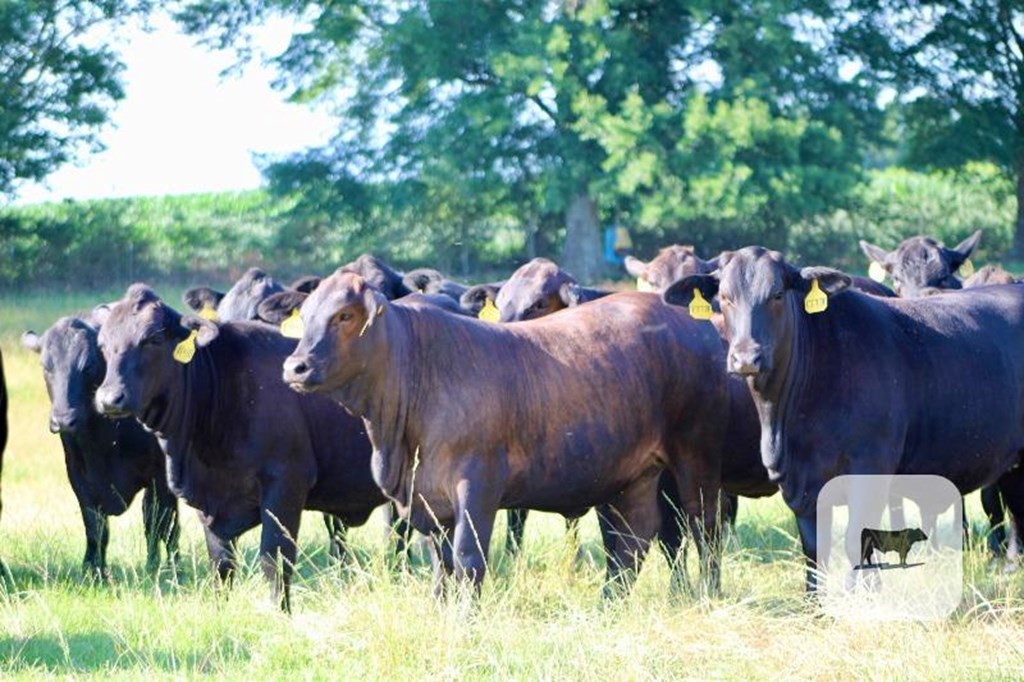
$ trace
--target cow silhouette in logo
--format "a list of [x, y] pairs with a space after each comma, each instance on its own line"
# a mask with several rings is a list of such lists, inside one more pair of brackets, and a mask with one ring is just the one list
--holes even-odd
[[861, 531], [861, 562], [859, 568], [880, 568], [882, 564], [873, 564], [871, 560], [874, 552], [878, 551], [882, 553], [893, 552], [898, 552], [900, 559], [900, 567], [907, 567], [906, 559], [913, 545], [918, 542], [928, 540], [927, 535], [919, 528], [911, 528], [895, 531], [865, 528]]

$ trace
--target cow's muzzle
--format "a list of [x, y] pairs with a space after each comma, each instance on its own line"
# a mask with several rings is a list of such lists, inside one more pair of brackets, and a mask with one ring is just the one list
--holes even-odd
[[97, 390], [95, 397], [95, 402], [97, 410], [106, 417], [113, 418], [120, 418], [128, 416], [131, 412], [129, 401], [126, 391], [122, 388], [118, 387], [102, 387]]
[[55, 434], [59, 433], [72, 434], [76, 432], [82, 423], [79, 412], [72, 410], [57, 412], [51, 412], [49, 424], [49, 428], [51, 433]]
[[767, 369], [767, 364], [762, 347], [751, 347], [753, 348], [736, 349], [730, 350], [727, 359], [727, 368], [730, 373], [742, 376], [751, 376], [759, 374]]
[[310, 392], [316, 390], [323, 382], [322, 373], [313, 366], [308, 356], [299, 356], [291, 355], [284, 361], [282, 379], [292, 389], [299, 392]]

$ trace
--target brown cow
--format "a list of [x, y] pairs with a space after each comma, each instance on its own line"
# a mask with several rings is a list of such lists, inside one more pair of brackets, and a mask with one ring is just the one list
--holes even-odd
[[498, 508], [523, 507], [576, 516], [593, 506], [608, 504], [607, 522], [618, 537], [611, 548], [606, 593], [629, 585], [661, 524], [656, 493], [659, 471], [668, 466], [680, 487], [681, 504], [698, 539], [709, 588], [718, 589], [717, 533], [720, 459], [728, 428], [729, 393], [721, 341], [715, 333], [646, 293], [621, 293], [551, 316], [524, 323], [497, 325], [451, 315], [424, 304], [391, 302], [353, 273], [335, 272], [302, 305], [303, 338], [284, 364], [284, 380], [299, 392], [325, 392], [365, 419], [374, 449], [374, 478], [421, 532], [431, 534], [437, 590], [441, 592], [447, 575], [481, 584], [495, 515]]

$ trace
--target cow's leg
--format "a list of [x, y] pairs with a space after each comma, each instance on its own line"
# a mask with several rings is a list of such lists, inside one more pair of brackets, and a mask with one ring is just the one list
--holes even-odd
[[86, 550], [83, 562], [83, 570], [89, 578], [103, 581], [107, 578], [106, 552], [109, 539], [109, 529], [108, 516], [97, 507], [82, 505], [81, 511], [86, 533]]
[[1024, 466], [1018, 466], [1002, 475], [997, 484], [1007, 511], [1007, 542], [1006, 559], [1010, 569], [1020, 557], [1019, 548], [1020, 537], [1024, 536]]
[[322, 516], [325, 526], [328, 532], [329, 542], [329, 554], [335, 560], [340, 562], [347, 556], [347, 544], [346, 539], [347, 533], [347, 529], [339, 517], [328, 513], [323, 513]]
[[433, 570], [434, 584], [433, 591], [435, 599], [441, 599], [445, 597], [448, 580], [454, 569], [454, 563], [451, 539], [453, 535], [453, 528], [449, 525], [431, 532], [429, 545]]
[[688, 542], [687, 531], [689, 523], [685, 518], [674, 477], [666, 470], [659, 476], [658, 491], [658, 505], [661, 522], [659, 534], [659, 545], [671, 569], [671, 593], [693, 596], [693, 586], [690, 581], [687, 566]]
[[410, 523], [400, 515], [394, 502], [390, 500], [384, 507], [384, 514], [387, 527], [389, 544], [393, 543], [395, 556], [408, 562], [412, 544], [411, 540], [413, 529]]
[[455, 487], [455, 527], [453, 547], [454, 576], [461, 585], [472, 585], [474, 593], [478, 594], [487, 569], [487, 557], [494, 521], [501, 495], [501, 479], [486, 466], [480, 464], [478, 458], [468, 458]]
[[816, 593], [818, 581], [818, 557], [817, 528], [817, 513], [811, 513], [804, 515], [797, 515], [796, 520], [806, 564], [805, 591], [809, 594]]
[[155, 488], [155, 483], [151, 482], [144, 490], [142, 505], [144, 529], [147, 545], [147, 572], [154, 575], [160, 570], [160, 543], [166, 536], [167, 519], [163, 518], [166, 511], [162, 507]]
[[510, 558], [515, 558], [521, 549], [525, 530], [525, 524], [528, 514], [528, 510], [521, 508], [511, 508], [506, 510], [507, 522], [507, 528], [505, 546], [505, 554]]
[[218, 577], [219, 585], [223, 587], [230, 587], [237, 568], [234, 538], [221, 536], [204, 524], [204, 533], [210, 562]]
[[261, 532], [260, 555], [262, 571], [271, 588], [271, 598], [284, 611], [290, 613], [290, 583], [297, 556], [297, 548], [296, 541], [299, 529], [302, 508], [305, 502], [305, 495], [286, 488], [279, 490], [268, 491], [261, 506]]
[[716, 470], [715, 464], [700, 457], [678, 455], [669, 459], [678, 489], [681, 511], [686, 522], [689, 535], [695, 539], [700, 559], [701, 586], [711, 597], [720, 593], [721, 533], [721, 496], [720, 471]]
[[605, 598], [625, 595], [630, 591], [652, 541], [658, 534], [661, 524], [657, 495], [657, 475], [651, 475], [636, 481], [607, 503], [598, 508], [599, 517], [603, 517], [608, 527], [608, 536], [611, 540], [611, 547], [608, 554], [607, 577], [604, 593]]
[[1003, 555], [1007, 548], [1007, 528], [1004, 504], [998, 484], [983, 487], [980, 493], [981, 504], [989, 522], [989, 529], [988, 544], [990, 552], [997, 557]]
[[180, 558], [179, 544], [180, 538], [180, 527], [178, 513], [178, 504], [177, 497], [165, 485], [157, 488], [156, 492], [158, 527], [158, 536], [164, 543], [167, 555], [167, 563], [176, 577]]

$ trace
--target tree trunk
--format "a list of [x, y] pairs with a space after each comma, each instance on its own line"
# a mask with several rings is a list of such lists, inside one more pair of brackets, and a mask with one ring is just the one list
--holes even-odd
[[561, 266], [581, 283], [592, 284], [598, 281], [603, 273], [601, 230], [595, 202], [584, 191], [572, 197], [566, 213], [566, 235]]
[[1013, 246], [1013, 254], [1016, 259], [1024, 259], [1024, 149], [1017, 151], [1016, 168], [1016, 191], [1017, 207], [1015, 223]]

